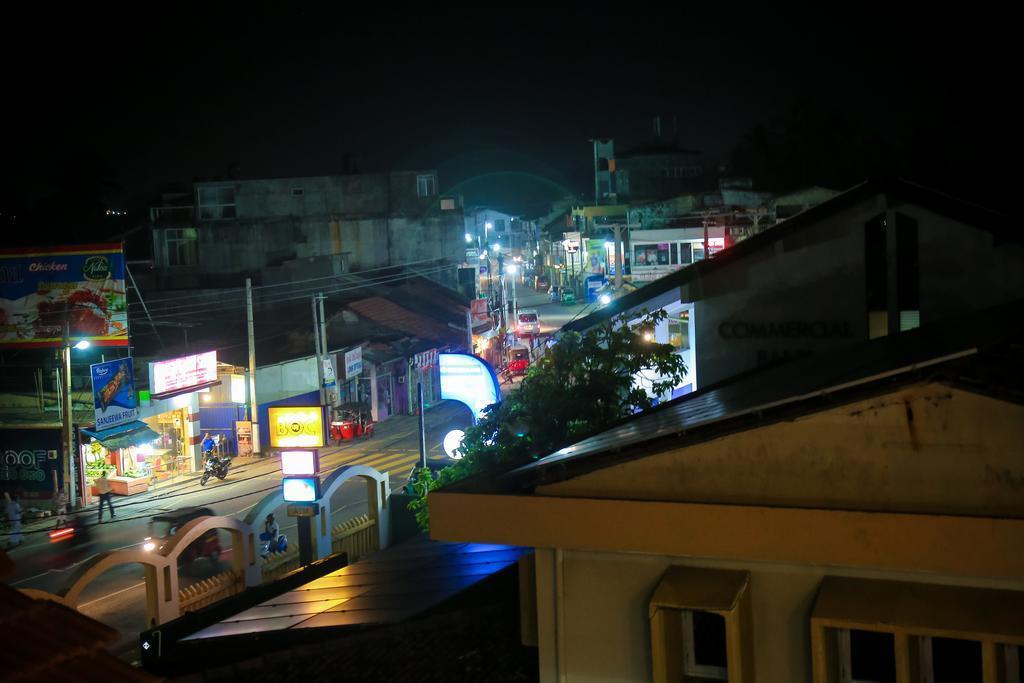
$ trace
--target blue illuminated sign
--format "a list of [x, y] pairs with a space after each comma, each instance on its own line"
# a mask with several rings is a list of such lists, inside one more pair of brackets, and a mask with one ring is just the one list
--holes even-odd
[[283, 480], [283, 497], [286, 502], [313, 502], [319, 499], [319, 482], [317, 477], [290, 477]]
[[483, 409], [492, 404], [499, 402], [501, 397], [498, 379], [492, 367], [485, 361], [473, 355], [462, 353], [442, 353], [438, 354], [441, 392], [441, 398], [459, 401], [468, 406], [473, 414], [474, 420], [482, 416]]

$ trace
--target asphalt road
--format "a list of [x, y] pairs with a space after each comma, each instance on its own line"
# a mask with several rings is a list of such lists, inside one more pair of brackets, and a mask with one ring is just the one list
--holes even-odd
[[[181, 507], [199, 505], [211, 507], [217, 514], [242, 517], [268, 493], [281, 485], [279, 463], [268, 458], [239, 461], [224, 481], [214, 481], [201, 488], [197, 477], [161, 488], [150, 494], [115, 499], [115, 519], [90, 527], [90, 541], [70, 550], [51, 543], [44, 532], [27, 533], [24, 544], [8, 552], [17, 567], [10, 584], [18, 588], [35, 588], [52, 592], [61, 590], [77, 566], [98, 552], [135, 546], [152, 533], [148, 520], [155, 514]], [[377, 425], [374, 438], [355, 440], [322, 451], [321, 466], [324, 473], [348, 464], [364, 464], [389, 473], [392, 490], [398, 490], [406, 483], [409, 472], [419, 460], [417, 418], [398, 416]], [[131, 659], [138, 632], [145, 628], [145, 587], [141, 565], [125, 565], [105, 572], [86, 589], [79, 604], [81, 611], [121, 631], [122, 640], [114, 651]], [[471, 421], [467, 407], [446, 401], [429, 410], [426, 417], [428, 458], [444, 459], [440, 444], [443, 435], [452, 427], [464, 427]], [[332, 526], [366, 512], [365, 483], [355, 480], [344, 484], [333, 499], [342, 506], [334, 511]], [[181, 588], [230, 568], [230, 536], [220, 533], [224, 552], [217, 562], [202, 557], [183, 569], [180, 578]], [[294, 523], [281, 508], [276, 515], [283, 531], [293, 543], [297, 537]], [[89, 524], [96, 524], [95, 508], [84, 513]]]

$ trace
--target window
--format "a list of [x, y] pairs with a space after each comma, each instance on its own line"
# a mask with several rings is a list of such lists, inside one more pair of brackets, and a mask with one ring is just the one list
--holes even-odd
[[164, 229], [165, 251], [165, 266], [192, 266], [198, 264], [198, 230], [194, 228], [184, 228], [180, 229]]
[[637, 266], [660, 266], [669, 265], [670, 261], [670, 251], [668, 242], [659, 244], [635, 244], [633, 248], [633, 264]]
[[683, 681], [702, 681], [727, 680], [726, 630], [724, 617], [716, 613], [697, 610], [682, 610], [684, 649], [684, 674]]
[[236, 218], [235, 188], [230, 186], [223, 186], [219, 187], [198, 187], [198, 199], [200, 218], [206, 220], [231, 219]]
[[[826, 577], [822, 582], [811, 616], [811, 636], [814, 683], [884, 683], [897, 681], [915, 683], [973, 682], [1019, 683], [1018, 646], [1005, 644], [1021, 640], [1020, 616], [1024, 611], [1024, 592], [1018, 591], [881, 580]], [[983, 665], [991, 673], [983, 676]]]
[[670, 262], [673, 264], [679, 264], [679, 248], [677, 243], [671, 243], [670, 248]]
[[840, 680], [844, 683], [896, 683], [896, 671], [894, 638], [892, 634], [854, 629], [845, 629], [838, 632], [837, 650], [840, 672]]
[[436, 176], [432, 174], [417, 175], [417, 196], [422, 197], [430, 197], [436, 195], [437, 189]]
[[449, 211], [455, 209], [455, 198], [442, 198], [440, 201], [440, 209], [443, 211]]
[[493, 222], [495, 231], [502, 234], [505, 230], [505, 223], [504, 219], [495, 219]]
[[675, 320], [670, 318], [668, 321], [668, 343], [677, 351], [682, 351], [690, 348], [689, 337], [688, 310], [681, 319]]
[[864, 224], [866, 301], [868, 315], [869, 339], [888, 335], [888, 312], [886, 218], [883, 213]]
[[921, 683], [983, 683], [981, 642], [960, 639], [924, 637], [919, 639], [918, 648]]
[[291, 189], [291, 195], [295, 197], [299, 197], [304, 196], [304, 188], [298, 187]]
[[895, 213], [897, 272], [897, 302], [899, 314], [900, 333], [920, 326], [919, 263], [918, 226], [916, 221], [900, 213]]
[[702, 242], [691, 243], [691, 248], [692, 262], [696, 262], [704, 259], [705, 257], [704, 246]]
[[665, 572], [649, 603], [653, 680], [694, 683], [725, 680], [744, 682], [754, 680], [749, 584], [749, 573], [741, 571], [672, 566]]

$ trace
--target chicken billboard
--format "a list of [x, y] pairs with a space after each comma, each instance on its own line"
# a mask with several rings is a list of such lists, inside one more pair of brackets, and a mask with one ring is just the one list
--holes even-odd
[[71, 344], [84, 340], [102, 346], [128, 346], [128, 336], [124, 260], [121, 244], [95, 244], [74, 246], [8, 249], [0, 249], [0, 347], [59, 347], [63, 345], [66, 324]]

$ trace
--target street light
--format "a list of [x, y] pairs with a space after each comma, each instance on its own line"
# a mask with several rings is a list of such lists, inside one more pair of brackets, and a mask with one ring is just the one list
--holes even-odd
[[465, 241], [468, 243], [472, 242], [472, 237], [469, 233], [465, 233], [464, 238], [465, 236]]
[[500, 243], [494, 243], [496, 244], [492, 245], [492, 250], [497, 253], [501, 251], [501, 247]]
[[84, 350], [89, 348], [91, 344], [88, 340], [83, 339], [74, 344], [74, 348], [80, 350]]

